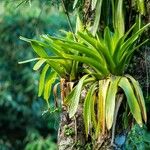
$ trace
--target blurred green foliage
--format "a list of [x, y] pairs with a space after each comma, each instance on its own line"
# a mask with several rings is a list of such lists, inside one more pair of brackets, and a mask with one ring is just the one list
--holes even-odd
[[38, 81], [39, 73], [33, 73], [30, 68], [34, 65], [31, 63], [23, 65], [19, 65], [17, 61], [28, 59], [33, 57], [34, 53], [30, 49], [30, 45], [18, 39], [20, 35], [25, 37], [32, 38], [41, 34], [49, 34], [54, 35], [58, 33], [59, 29], [63, 29], [67, 30], [68, 26], [66, 18], [60, 6], [56, 6], [54, 7], [50, 1], [42, 1], [32, 0], [31, 6], [27, 3], [22, 4], [18, 6], [18, 1], [17, 3], [10, 1], [0, 2], [0, 67], [0, 150], [19, 150], [23, 149], [27, 150], [31, 149], [34, 150], [37, 145], [43, 149], [41, 150], [48, 150], [46, 149], [55, 150], [56, 148], [55, 141], [56, 143], [56, 138], [57, 130], [59, 122], [59, 117], [58, 113], [49, 114], [49, 113], [42, 116], [42, 113], [47, 107], [45, 102], [37, 97]]
[[149, 150], [150, 148], [150, 132], [149, 134], [146, 127], [142, 127], [142, 129], [139, 125], [135, 124], [132, 128], [131, 130], [128, 134], [127, 139], [125, 145], [125, 150]]
[[[42, 116], [43, 111], [47, 109], [46, 104], [43, 100], [37, 97], [38, 81], [39, 74], [31, 71], [34, 64], [30, 63], [23, 65], [18, 65], [18, 61], [20, 61], [32, 58], [34, 54], [27, 43], [18, 39], [20, 35], [25, 37], [32, 38], [36, 36], [47, 33], [53, 35], [58, 34], [59, 29], [63, 29], [67, 30], [68, 28], [67, 20], [60, 6], [60, 0], [1, 0], [0, 3], [0, 150], [21, 150], [23, 149], [28, 150], [30, 149], [35, 150], [39, 149], [46, 150], [55, 150], [56, 146], [54, 142], [56, 142], [56, 135], [59, 122], [59, 115], [55, 113], [50, 114], [48, 113]], [[150, 137], [145, 128], [142, 129], [137, 126], [135, 126], [128, 135], [126, 143], [126, 149], [136, 149], [137, 146], [139, 150], [145, 147], [150, 148]], [[131, 67], [133, 74], [137, 75], [142, 86], [146, 94], [146, 76], [145, 67], [144, 57], [143, 53], [138, 57], [140, 60], [137, 60], [137, 56], [133, 62], [132, 67]], [[72, 12], [72, 6], [73, 0], [64, 0], [68, 11]], [[150, 52], [148, 48], [147, 53], [147, 62], [149, 67], [150, 61]], [[150, 97], [147, 98], [148, 109], [150, 105]], [[71, 15], [72, 21], [74, 25], [74, 20]], [[143, 56], [141, 60], [140, 57]], [[147, 122], [150, 124], [150, 121]]]
[[26, 140], [28, 141], [26, 142], [30, 142], [26, 145], [25, 150], [57, 150], [57, 148], [56, 144], [52, 141], [51, 137], [48, 136], [47, 138], [43, 139], [43, 137], [36, 131], [29, 133], [25, 139]]

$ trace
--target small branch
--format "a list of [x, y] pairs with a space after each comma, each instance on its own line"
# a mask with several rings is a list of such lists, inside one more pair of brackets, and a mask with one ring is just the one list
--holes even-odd
[[77, 141], [77, 123], [76, 116], [74, 116], [75, 128], [75, 144]]
[[73, 30], [73, 29], [69, 15], [68, 11], [66, 9], [65, 5], [64, 0], [61, 0], [64, 12], [66, 14], [68, 22], [70, 29], [73, 34], [75, 41], [76, 39], [75, 34]]
[[145, 59], [145, 63], [146, 75], [146, 98], [150, 97], [149, 96], [149, 74], [147, 62], [147, 53], [145, 49], [145, 56], [144, 54]]

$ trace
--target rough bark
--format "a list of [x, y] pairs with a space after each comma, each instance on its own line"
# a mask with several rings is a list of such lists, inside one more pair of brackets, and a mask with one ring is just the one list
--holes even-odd
[[105, 136], [102, 136], [97, 139], [92, 138], [92, 132], [89, 136], [88, 139], [86, 138], [84, 125], [83, 114], [83, 101], [85, 97], [86, 93], [85, 91], [82, 91], [80, 102], [78, 109], [74, 118], [70, 119], [66, 107], [64, 107], [62, 113], [61, 112], [61, 117], [59, 129], [58, 134], [58, 149], [61, 150], [100, 150], [106, 150], [104, 149], [110, 150], [114, 149], [111, 144], [111, 136], [110, 132], [106, 133]]
[[84, 131], [84, 127], [82, 113], [82, 108], [80, 104], [79, 107], [79, 108], [75, 117], [71, 119], [70, 119], [68, 114], [66, 110], [63, 110], [62, 115], [61, 113], [61, 118], [59, 130], [58, 135], [58, 144], [59, 150], [73, 150], [78, 149], [84, 147], [85, 143], [86, 143]]

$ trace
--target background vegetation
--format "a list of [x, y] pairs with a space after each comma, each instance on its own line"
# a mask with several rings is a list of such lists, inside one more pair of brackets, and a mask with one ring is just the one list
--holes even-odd
[[52, 2], [42, 1], [34, 0], [31, 5], [28, 3], [20, 3], [20, 1], [12, 2], [14, 1], [8, 1], [0, 2], [0, 69], [0, 150], [4, 150], [37, 149], [48, 149], [48, 148], [52, 150], [56, 149], [56, 144], [54, 144], [56, 141], [57, 131], [59, 123], [59, 115], [55, 113], [56, 114], [46, 114], [42, 115], [43, 111], [47, 108], [46, 103], [41, 99], [37, 97], [37, 92], [38, 80], [39, 74], [32, 71], [31, 68], [34, 65], [31, 63], [23, 65], [19, 65], [18, 61], [26, 59], [32, 58], [34, 55], [29, 45], [19, 39], [19, 36], [23, 36], [31, 38], [34, 38], [40, 34], [47, 33], [53, 35], [57, 34], [59, 31], [59, 29], [63, 29], [67, 30], [68, 26], [67, 21], [64, 14], [59, 6], [55, 5], [55, 8]]
[[[23, 1], [21, 4], [19, 0], [14, 3], [10, 0], [6, 0], [5, 3], [1, 1], [0, 6], [0, 27], [0, 149], [4, 150], [37, 149], [56, 149], [56, 138], [59, 121], [59, 114], [45, 114], [42, 116], [43, 111], [47, 110], [46, 104], [43, 100], [37, 97], [37, 90], [39, 74], [31, 71], [34, 64], [30, 63], [23, 65], [18, 65], [18, 61], [32, 58], [34, 55], [29, 45], [19, 39], [19, 35], [26, 37], [35, 38], [44, 33], [52, 35], [58, 34], [59, 29], [63, 29], [68, 30], [68, 24], [63, 11], [56, 1], [42, 0], [34, 0], [30, 5], [30, 2]], [[150, 70], [150, 54], [149, 43], [145, 46], [143, 46], [141, 52], [138, 51], [133, 59], [128, 71], [127, 72], [134, 76], [140, 83], [144, 91], [144, 96], [146, 99], [146, 104], [149, 115], [150, 111], [150, 93], [149, 89], [150, 77], [149, 78]], [[131, 149], [129, 148], [141, 147], [142, 150], [145, 147], [150, 147], [149, 141], [150, 137], [148, 133], [149, 131], [150, 120], [148, 117], [148, 129], [144, 128], [142, 130], [137, 126], [134, 127], [128, 135], [128, 139], [126, 142], [126, 148]], [[69, 11], [72, 11], [72, 3], [67, 2], [74, 2], [65, 0]], [[143, 37], [149, 38], [149, 31]], [[150, 17], [146, 16], [144, 19], [148, 21]], [[139, 131], [141, 136], [139, 140]], [[133, 14], [135, 13], [133, 9]]]

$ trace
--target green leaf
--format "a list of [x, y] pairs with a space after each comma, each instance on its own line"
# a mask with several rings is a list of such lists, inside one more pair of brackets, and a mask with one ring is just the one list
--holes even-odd
[[90, 119], [92, 119], [91, 116], [92, 110], [91, 105], [92, 107], [92, 101], [94, 101], [93, 98], [93, 94], [95, 90], [96, 84], [93, 84], [90, 88], [88, 92], [87, 93], [84, 103], [83, 110], [83, 116], [85, 128], [86, 137], [88, 137], [89, 132], [90, 128], [90, 125], [92, 120]]
[[97, 3], [96, 7], [95, 16], [93, 28], [93, 31], [92, 32], [95, 37], [96, 32], [97, 32], [100, 20], [101, 15], [101, 11], [102, 5], [103, 0], [98, 0]]
[[54, 71], [52, 71], [48, 76], [45, 83], [44, 94], [44, 98], [47, 102], [49, 105], [48, 100], [49, 98], [51, 93], [51, 89], [54, 82], [56, 81], [57, 77], [57, 73]]
[[129, 38], [125, 41], [120, 50], [120, 56], [118, 57], [121, 57], [123, 53], [127, 50], [128, 50], [129, 47], [136, 41], [140, 34], [142, 34], [146, 28], [150, 26], [150, 23], [149, 23], [140, 29]]
[[120, 57], [120, 63], [119, 61], [120, 65], [121, 67], [122, 65], [123, 71], [125, 67], [128, 66], [128, 65], [133, 54], [135, 50], [136, 50], [146, 43], [147, 42], [150, 40], [148, 39], [144, 41], [140, 44], [135, 47], [131, 48], [133, 49], [128, 48], [124, 53], [122, 57], [121, 59]]
[[40, 60], [34, 65], [33, 70], [38, 70], [46, 61], [46, 59], [42, 59]]
[[101, 61], [99, 62], [103, 63], [103, 59], [95, 49], [91, 49], [86, 46], [83, 45], [78, 43], [72, 42], [68, 42], [68, 44], [65, 43], [59, 44], [65, 47], [63, 48], [67, 50], [70, 51], [68, 50], [73, 51], [71, 50], [77, 51], [81, 53], [86, 55], [87, 56], [91, 57], [97, 60], [97, 61]]
[[40, 97], [42, 94], [44, 89], [45, 81], [46, 73], [49, 68], [49, 66], [47, 63], [42, 70], [40, 77], [39, 84], [38, 96]]
[[[39, 41], [34, 40], [22, 37], [20, 37], [20, 39], [25, 41], [31, 43], [31, 45], [34, 51], [36, 52], [38, 56], [43, 57], [47, 57], [48, 56], [44, 49], [43, 48], [44, 43], [43, 43]], [[41, 45], [41, 43], [42, 43], [42, 44]]]
[[143, 118], [146, 123], [147, 121], [147, 116], [145, 103], [143, 95], [143, 93], [140, 86], [138, 81], [135, 80], [132, 76], [128, 75], [126, 75], [127, 79], [128, 77], [132, 83], [135, 90], [136, 96], [138, 100], [142, 113]]
[[59, 57], [55, 56], [50, 56], [48, 57], [46, 62], [49, 64], [52, 69], [53, 67], [53, 71], [54, 69], [59, 75], [60, 76], [63, 78], [65, 78], [67, 73], [65, 67], [67, 66], [63, 65], [64, 61], [64, 58]]
[[[64, 52], [63, 54], [63, 50], [56, 42], [52, 37], [46, 35], [42, 35], [41, 38], [45, 40], [44, 41], [48, 43], [49, 44], [45, 47], [48, 48], [52, 51], [50, 52], [52, 52], [57, 55], [59, 56], [63, 56]], [[58, 41], [61, 41], [61, 39], [58, 39]]]
[[116, 66], [114, 62], [113, 57], [112, 57], [110, 52], [106, 46], [103, 46], [99, 41], [97, 44], [97, 49], [99, 52], [100, 50], [103, 55], [107, 65], [108, 70], [110, 70], [113, 74]]
[[73, 10], [75, 8], [78, 2], [78, 0], [74, 0], [73, 6]]
[[72, 62], [71, 70], [69, 74], [70, 74], [70, 81], [73, 81], [77, 79], [78, 72], [79, 62], [75, 61]]
[[115, 108], [116, 100], [116, 96], [118, 89], [118, 83], [120, 79], [120, 77], [116, 76], [113, 77], [113, 75], [110, 79], [110, 85], [108, 89], [106, 101], [106, 121], [107, 129], [110, 130], [112, 126], [114, 119]]
[[[147, 42], [147, 40], [142, 43], [136, 47], [134, 49], [134, 46], [133, 46], [138, 38], [140, 34], [142, 34], [146, 28], [150, 26], [150, 23], [146, 25], [140, 29], [130, 37], [128, 39], [127, 37], [133, 28], [135, 28], [136, 24], [133, 25], [125, 35], [121, 38], [119, 40], [117, 44], [113, 55], [113, 59], [118, 66], [117, 65], [117, 70], [122, 73], [122, 71], [124, 71], [125, 66], [128, 65], [129, 62], [132, 55], [134, 51], [135, 50], [139, 47], [146, 42]], [[127, 39], [125, 42], [124, 40], [127, 38]], [[119, 69], [121, 68], [121, 71], [118, 70]]]
[[121, 51], [117, 49], [121, 49], [121, 47], [124, 42], [124, 41], [135, 27], [136, 26], [136, 22], [125, 34], [123, 37], [119, 38], [117, 31], [115, 31], [115, 35], [116, 37], [114, 42], [115, 44], [116, 42], [114, 51], [113, 56], [113, 60], [117, 63], [118, 63], [120, 58], [119, 58]]
[[78, 31], [82, 32], [84, 30], [84, 26], [79, 16], [80, 15], [77, 15], [76, 24], [76, 32], [75, 33], [79, 32]]
[[119, 34], [119, 38], [123, 36], [125, 31], [124, 15], [123, 12], [123, 0], [119, 0], [116, 2], [115, 11], [115, 18], [114, 22], [115, 24], [115, 28], [118, 32]]
[[30, 59], [23, 61], [18, 62], [18, 64], [22, 64], [34, 61], [42, 59], [40, 58], [32, 58], [34, 59]]
[[31, 41], [31, 45], [34, 50], [38, 55], [38, 56], [43, 57], [47, 57], [48, 56], [43, 47], [38, 44], [39, 43], [35, 41]]
[[101, 61], [102, 61], [102, 59], [104, 64], [105, 60], [103, 52], [104, 53], [106, 54], [107, 52], [106, 48], [104, 44], [101, 39], [98, 39], [98, 40], [91, 35], [87, 32], [86, 35], [84, 32], [84, 34], [80, 32], [78, 32], [79, 39], [80, 37], [82, 40], [90, 49], [96, 53], [98, 52], [100, 57], [101, 57]]
[[136, 33], [141, 27], [141, 15], [137, 15], [135, 19], [136, 26], [134, 28], [132, 34]]
[[89, 47], [96, 48], [98, 48], [96, 46], [97, 40], [87, 31], [86, 33], [78, 32], [78, 34], [79, 40], [81, 38], [85, 44], [89, 45]]
[[130, 83], [126, 77], [122, 77], [120, 80], [119, 85], [123, 90], [126, 96], [128, 105], [129, 105], [130, 110], [137, 123], [141, 126], [142, 126], [143, 122], [142, 124], [141, 112], [138, 102], [136, 98], [132, 87]]
[[53, 71], [54, 69], [58, 74], [60, 77], [65, 78], [66, 78], [66, 73], [67, 75], [65, 68], [59, 64], [58, 64], [56, 60], [47, 60], [47, 62], [52, 69], [53, 67]]
[[106, 100], [107, 92], [109, 87], [110, 81], [110, 79], [105, 79], [107, 80], [100, 80], [99, 83], [98, 99], [97, 106], [97, 121], [98, 121], [96, 129], [96, 135], [97, 139], [102, 133], [104, 135], [105, 134], [106, 122]]
[[97, 0], [92, 0], [92, 4], [91, 7], [92, 5], [92, 10], [94, 10], [96, 8]]
[[83, 86], [87, 85], [88, 84], [96, 81], [96, 78], [94, 77], [88, 77], [88, 78], [84, 80]]
[[143, 15], [145, 15], [145, 4], [144, 0], [136, 0], [136, 1], [138, 8], [139, 12]]
[[113, 45], [111, 37], [111, 30], [110, 32], [109, 27], [106, 27], [104, 31], [104, 39], [109, 52], [110, 52], [111, 55], [113, 52], [112, 43]]
[[95, 108], [96, 100], [97, 96], [96, 98], [96, 91], [93, 95], [91, 102], [91, 118], [93, 125], [93, 127], [96, 131], [97, 124], [96, 113]]
[[89, 75], [86, 75], [82, 77], [79, 81], [75, 88], [74, 92], [69, 94], [72, 94], [72, 96], [70, 100], [69, 113], [69, 117], [72, 118], [75, 114], [77, 110], [79, 102], [80, 96], [82, 89], [82, 88], [84, 81], [88, 76]]
[[90, 57], [81, 56], [69, 55], [65, 55], [64, 58], [72, 60], [74, 60], [85, 63], [85, 64], [90, 65], [93, 69], [97, 69], [95, 70], [101, 74], [105, 75], [108, 74], [108, 70], [105, 68], [104, 67], [104, 66], [99, 63], [99, 62], [94, 59]]
[[33, 39], [29, 39], [21, 36], [19, 37], [21, 40], [31, 43], [29, 42]]
[[72, 91], [66, 96], [68, 97], [65, 97], [64, 102], [64, 104], [69, 106], [71, 104], [73, 96], [74, 96], [74, 94], [76, 87], [74, 87]]

